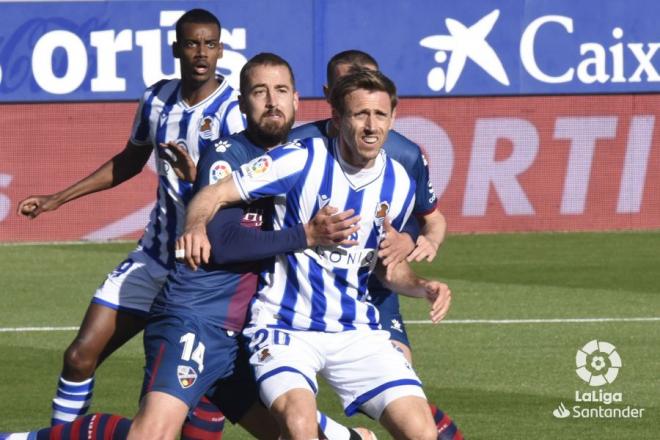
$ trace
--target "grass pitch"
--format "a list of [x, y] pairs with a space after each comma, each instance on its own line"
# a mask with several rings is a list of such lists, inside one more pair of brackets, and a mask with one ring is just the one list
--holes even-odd
[[[451, 415], [469, 439], [590, 439], [615, 438], [657, 439], [660, 431], [660, 318], [660, 232], [466, 235], [449, 237], [435, 263], [415, 266], [420, 274], [448, 281], [454, 293], [453, 306], [446, 323], [434, 326], [427, 323], [427, 306], [423, 301], [404, 300], [402, 307], [413, 346], [415, 368], [422, 379], [429, 399]], [[50, 403], [60, 369], [62, 352], [76, 333], [70, 330], [17, 331], [16, 327], [77, 327], [94, 289], [134, 245], [120, 244], [36, 245], [0, 245], [0, 374], [0, 431], [28, 430], [49, 424]], [[140, 336], [112, 356], [98, 371], [93, 410], [131, 416], [136, 410], [144, 362]], [[614, 344], [623, 364], [614, 383], [600, 387], [590, 387], [576, 375], [576, 351], [594, 338]], [[337, 399], [323, 386], [319, 396], [320, 407], [333, 417], [347, 424], [370, 426], [382, 439], [389, 436], [366, 417], [343, 418]], [[643, 408], [642, 418], [573, 418], [573, 406], [605, 414], [613, 408]], [[614, 393], [622, 402], [575, 402], [594, 392]], [[249, 437], [241, 430], [227, 425], [225, 439], [240, 439]], [[552, 415], [562, 402], [570, 412], [563, 420]], [[635, 318], [656, 318], [643, 322]]]

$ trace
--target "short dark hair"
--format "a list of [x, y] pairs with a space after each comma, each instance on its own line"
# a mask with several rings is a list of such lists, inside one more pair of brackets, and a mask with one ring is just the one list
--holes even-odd
[[266, 52], [262, 52], [250, 58], [240, 71], [240, 92], [244, 95], [248, 93], [246, 89], [249, 75], [252, 69], [257, 66], [267, 65], [272, 66], [282, 66], [286, 67], [290, 74], [294, 92], [295, 90], [295, 78], [291, 67], [287, 61], [281, 57], [273, 53]]
[[389, 78], [379, 71], [361, 70], [354, 73], [348, 74], [339, 78], [336, 84], [332, 87], [330, 97], [330, 103], [333, 109], [341, 115], [345, 113], [345, 97], [356, 90], [363, 89], [371, 92], [380, 91], [386, 92], [390, 97], [391, 109], [394, 110], [398, 102], [395, 85]]
[[207, 10], [196, 8], [197, 9], [192, 9], [183, 14], [176, 22], [176, 39], [180, 42], [183, 38], [183, 25], [187, 23], [206, 24], [213, 24], [217, 25], [219, 31], [221, 31], [221, 26], [220, 22], [216, 16]]
[[337, 79], [335, 76], [335, 72], [338, 65], [345, 64], [349, 64], [352, 66], [351, 71], [355, 71], [363, 68], [368, 65], [374, 65], [378, 71], [379, 70], [379, 66], [376, 60], [372, 56], [365, 52], [353, 49], [340, 52], [334, 55], [328, 62], [326, 75], [327, 85], [330, 86], [334, 84]]

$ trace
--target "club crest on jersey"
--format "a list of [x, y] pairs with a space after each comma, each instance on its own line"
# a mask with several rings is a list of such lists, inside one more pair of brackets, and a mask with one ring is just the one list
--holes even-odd
[[378, 227], [382, 227], [384, 223], [384, 221], [386, 217], [389, 212], [390, 206], [388, 202], [386, 201], [381, 201], [378, 205], [375, 215], [375, 222]]
[[265, 348], [261, 350], [258, 355], [258, 361], [260, 362], [264, 362], [269, 360], [272, 359], [272, 355], [270, 353], [268, 348]]
[[270, 156], [265, 155], [255, 159], [248, 163], [246, 171], [248, 176], [252, 178], [253, 177], [267, 173], [271, 167], [272, 163]]
[[209, 175], [209, 184], [213, 184], [226, 177], [230, 175], [232, 171], [230, 164], [228, 162], [220, 160], [213, 163], [210, 168]]
[[186, 389], [193, 385], [197, 378], [197, 373], [192, 367], [183, 365], [179, 365], [177, 368], [177, 374], [178, 380], [182, 388]]
[[219, 129], [220, 125], [218, 119], [213, 115], [207, 115], [200, 120], [199, 129], [199, 136], [204, 139], [208, 140], [219, 136]]

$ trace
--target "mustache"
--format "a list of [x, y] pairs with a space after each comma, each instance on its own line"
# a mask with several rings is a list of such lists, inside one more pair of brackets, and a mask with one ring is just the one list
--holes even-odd
[[284, 118], [285, 118], [285, 116], [281, 110], [275, 108], [273, 109], [268, 110], [261, 115], [261, 119], [262, 118], [269, 116], [278, 116]]

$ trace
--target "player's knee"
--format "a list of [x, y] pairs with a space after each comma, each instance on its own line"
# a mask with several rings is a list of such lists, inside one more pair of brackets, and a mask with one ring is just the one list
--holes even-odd
[[292, 412], [287, 414], [286, 414], [284, 419], [285, 425], [284, 430], [285, 438], [298, 439], [312, 438], [316, 437], [317, 431], [317, 425], [315, 417], [310, 418], [305, 415], [298, 412]]
[[70, 375], [75, 375], [76, 377], [71, 379], [82, 380], [92, 376], [96, 367], [98, 359], [85, 345], [78, 340], [76, 340], [68, 347], [64, 353], [64, 371]]

